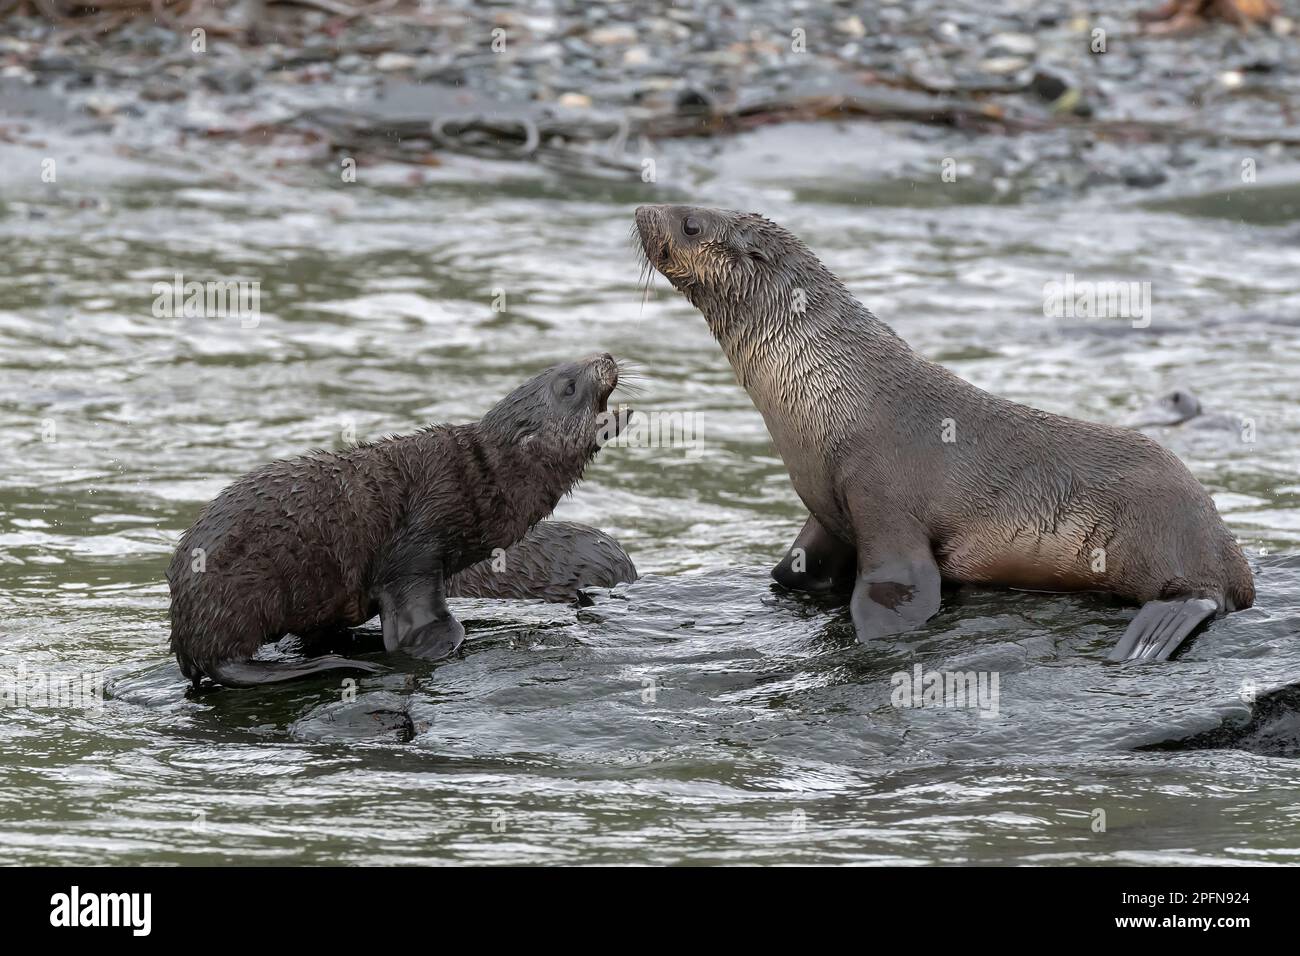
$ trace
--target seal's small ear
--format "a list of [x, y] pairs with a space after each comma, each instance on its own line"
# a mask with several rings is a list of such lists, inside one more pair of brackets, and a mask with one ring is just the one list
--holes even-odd
[[769, 258], [765, 254], [756, 234], [751, 227], [745, 224], [741, 224], [733, 229], [730, 242], [730, 246], [741, 255], [760, 262], [768, 262]]

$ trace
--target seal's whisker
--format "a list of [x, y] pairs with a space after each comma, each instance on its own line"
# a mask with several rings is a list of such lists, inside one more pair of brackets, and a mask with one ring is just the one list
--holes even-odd
[[645, 388], [644, 382], [634, 377], [628, 378], [620, 377], [617, 388], [621, 391], [631, 396], [639, 396], [644, 394]]
[[630, 395], [635, 396], [642, 394], [644, 390], [645, 373], [643, 368], [640, 364], [624, 359], [617, 359], [618, 373], [618, 389]]
[[641, 308], [643, 313], [645, 303], [655, 296], [654, 283], [655, 271], [646, 257], [638, 283], [642, 290], [641, 303]]
[[643, 366], [639, 363], [626, 359], [618, 359], [619, 380], [621, 384], [625, 378], [632, 381], [637, 381], [641, 379], [645, 376], [645, 371]]
[[629, 238], [637, 258], [639, 266], [639, 275], [637, 285], [642, 289], [641, 308], [643, 313], [645, 304], [654, 294], [654, 280], [656, 271], [651, 262], [640, 233], [639, 228], [635, 222], [630, 227]]

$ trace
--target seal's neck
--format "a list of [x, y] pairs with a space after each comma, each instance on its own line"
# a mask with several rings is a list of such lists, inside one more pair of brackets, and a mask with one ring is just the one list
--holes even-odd
[[731, 287], [716, 293], [687, 289], [687, 296], [703, 313], [713, 333], [725, 349], [736, 348], [758, 360], [781, 357], [786, 349], [804, 345], [844, 332], [893, 334], [857, 301], [843, 283], [819, 261], [810, 257], [811, 261], [796, 267], [753, 269]]
[[530, 438], [505, 440], [479, 423], [460, 427], [459, 443], [468, 454], [483, 483], [481, 494], [490, 498], [501, 525], [499, 537], [510, 539], [503, 544], [494, 542], [493, 546], [507, 546], [520, 538], [536, 523], [550, 514], [562, 499], [581, 479], [587, 460], [573, 452], [553, 445], [541, 438]]
[[765, 270], [738, 295], [693, 298], [734, 369], [738, 379], [764, 415], [779, 444], [783, 441], [777, 430], [816, 443], [836, 441], [861, 412], [862, 389], [896, 376], [897, 355], [911, 351], [888, 327], [868, 311], [831, 272], [815, 259], [801, 268]]

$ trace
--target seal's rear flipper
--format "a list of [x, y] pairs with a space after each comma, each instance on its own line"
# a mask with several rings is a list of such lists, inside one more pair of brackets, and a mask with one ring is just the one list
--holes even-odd
[[791, 590], [819, 593], [827, 593], [841, 590], [848, 591], [854, 584], [857, 560], [856, 549], [850, 544], [841, 541], [825, 530], [815, 517], [810, 516], [784, 558], [772, 571], [772, 577], [781, 586]]
[[226, 662], [205, 667], [205, 672], [212, 681], [228, 687], [251, 687], [277, 683], [315, 676], [333, 670], [349, 670], [367, 673], [385, 673], [389, 670], [381, 665], [358, 661], [334, 655], [326, 655], [298, 662], [252, 660], [240, 662]]
[[1219, 610], [1219, 605], [1210, 598], [1190, 597], [1150, 601], [1143, 605], [1109, 656], [1111, 661], [1138, 660], [1166, 660], [1202, 622], [1211, 617]]

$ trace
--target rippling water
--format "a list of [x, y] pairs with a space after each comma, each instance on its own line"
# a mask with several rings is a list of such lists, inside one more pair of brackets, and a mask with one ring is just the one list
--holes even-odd
[[[47, 188], [6, 181], [0, 236], [0, 672], [109, 672], [113, 695], [98, 711], [8, 708], [0, 720], [0, 839], [8, 862], [1153, 862], [1293, 862], [1300, 851], [1300, 741], [1288, 686], [1300, 676], [1300, 418], [1294, 392], [1300, 360], [1300, 232], [1248, 207], [1193, 197], [990, 204], [936, 201], [935, 186], [864, 174], [845, 157], [890, 147], [873, 127], [759, 133], [721, 147], [684, 147], [673, 178], [653, 192], [481, 166], [447, 166], [412, 184], [401, 170], [365, 170], [353, 186], [302, 170], [167, 174], [113, 160]], [[759, 418], [697, 313], [661, 279], [644, 299], [628, 234], [633, 206], [655, 196], [759, 210], [799, 233], [876, 313], [921, 351], [986, 389], [1051, 411], [1114, 422], [1174, 384], [1193, 387], [1208, 408], [1254, 419], [1256, 441], [1219, 429], [1159, 432], [1207, 486], [1256, 567], [1259, 605], [1216, 624], [1167, 666], [1107, 666], [1102, 657], [1134, 612], [1103, 599], [961, 589], [920, 635], [859, 647], [844, 608], [773, 592], [766, 575], [805, 517]], [[165, 565], [177, 536], [226, 482], [269, 459], [447, 420], [473, 419], [530, 372], [601, 349], [635, 362], [645, 386], [636, 407], [698, 415], [703, 449], [607, 448], [557, 514], [608, 529], [630, 550], [646, 578], [578, 608], [468, 600], [456, 608], [471, 635], [463, 659], [361, 680], [355, 703], [326, 680], [263, 690], [190, 693], [167, 653]], [[1043, 283], [1066, 276], [1152, 282], [1153, 325], [1137, 331], [1122, 320], [1058, 321], [1042, 317]], [[188, 279], [243, 278], [261, 281], [261, 320], [155, 318], [151, 286], [181, 272]], [[999, 713], [892, 707], [893, 675], [915, 667], [998, 673]]]

